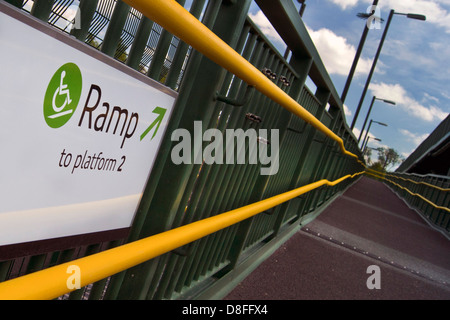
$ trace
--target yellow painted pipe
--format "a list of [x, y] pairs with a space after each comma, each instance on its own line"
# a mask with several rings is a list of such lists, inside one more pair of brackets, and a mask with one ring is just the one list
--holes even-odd
[[386, 174], [388, 176], [393, 177], [398, 179], [402, 179], [402, 180], [411, 182], [415, 184], [421, 184], [425, 185], [429, 187], [431, 187], [438, 190], [447, 192], [450, 191], [450, 188], [444, 188], [437, 186], [431, 184], [426, 182], [420, 181], [416, 181], [409, 179], [394, 175]]
[[174, 0], [123, 0], [128, 4], [142, 13], [146, 17], [160, 25], [168, 31], [184, 41], [213, 61], [237, 76], [243, 80], [248, 84], [316, 128], [338, 143], [341, 150], [344, 154], [354, 157], [361, 162], [356, 155], [346, 150], [342, 139], [305, 109], [270, 80], [260, 71], [216, 35]]
[[402, 180], [411, 182], [415, 184], [421, 184], [434, 188], [438, 190], [447, 192], [450, 191], [450, 188], [444, 188], [433, 185], [432, 184], [420, 181], [416, 181], [398, 176], [382, 172], [380, 172], [369, 168], [366, 170], [372, 171], [376, 174], [380, 175], [393, 177], [398, 179], [402, 179]]
[[386, 178], [378, 175], [371, 172], [367, 172], [367, 174], [369, 174], [378, 178], [384, 179], [385, 180], [408, 192], [408, 193], [412, 195], [420, 198], [429, 204], [438, 209], [440, 209], [450, 212], [450, 208], [439, 206], [429, 200], [421, 195], [417, 193], [415, 193], [409, 190], [408, 188], [404, 187], [397, 183], [392, 181], [392, 180]]
[[112, 249], [27, 275], [0, 283], [0, 300], [30, 300], [53, 299], [76, 289], [69, 289], [68, 280], [72, 275], [71, 266], [76, 266], [80, 272], [80, 288], [125, 270], [182, 246], [237, 223], [289, 200], [324, 185], [333, 186], [347, 179], [365, 172], [360, 172], [352, 175], [347, 175], [331, 182], [325, 179], [313, 183], [273, 197], [199, 221]]

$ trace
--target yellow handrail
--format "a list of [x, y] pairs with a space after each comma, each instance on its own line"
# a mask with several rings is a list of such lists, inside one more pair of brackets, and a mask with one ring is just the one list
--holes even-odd
[[368, 168], [366, 169], [374, 172], [377, 174], [383, 174], [383, 175], [392, 177], [400, 179], [411, 182], [415, 184], [422, 184], [436, 189], [442, 191], [446, 191], [444, 192], [450, 191], [450, 188], [443, 188], [433, 185], [429, 183], [420, 181], [416, 181], [398, 176], [392, 174], [384, 173]]
[[260, 71], [216, 35], [174, 0], [123, 0], [128, 4], [138, 10], [146, 17], [160, 25], [168, 31], [178, 37], [198, 51], [216, 63], [243, 80], [248, 84], [316, 128], [338, 143], [340, 148], [343, 153], [356, 158], [360, 162], [364, 165], [358, 158], [358, 156], [346, 150], [342, 139], [310, 113], [270, 80]]
[[230, 211], [180, 227], [105, 251], [27, 275], [0, 283], [0, 299], [6, 300], [45, 299], [53, 299], [74, 290], [69, 288], [67, 282], [72, 273], [68, 274], [68, 267], [77, 266], [80, 271], [80, 286], [82, 287], [95, 282], [149, 260], [232, 225], [244, 220], [312, 190], [324, 185], [333, 186], [347, 179], [363, 173], [365, 171], [347, 175], [331, 182], [324, 179], [273, 197]]
[[400, 179], [411, 182], [415, 184], [422, 184], [427, 186], [430, 187], [434, 188], [441, 191], [446, 191], [446, 192], [450, 191], [450, 188], [442, 188], [431, 184], [426, 182], [420, 181], [416, 181], [409, 179], [394, 175], [389, 174], [385, 174], [388, 176]]
[[414, 196], [416, 196], [420, 198], [429, 204], [438, 209], [440, 209], [450, 212], [450, 209], [446, 207], [440, 206], [437, 205], [421, 195], [417, 193], [415, 193], [411, 191], [407, 188], [402, 186], [391, 180], [381, 176], [375, 174], [371, 172], [367, 171], [366, 173], [376, 177], [379, 178], [383, 179], [389, 182], [406, 191], [410, 194]]

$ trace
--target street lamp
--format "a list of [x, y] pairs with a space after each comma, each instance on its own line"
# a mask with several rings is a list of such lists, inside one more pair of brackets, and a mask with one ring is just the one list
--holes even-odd
[[[363, 31], [353, 62], [342, 93], [341, 96], [341, 100], [344, 104], [349, 88], [351, 82], [356, 69], [357, 64], [359, 60], [369, 29], [369, 27], [366, 22]], [[378, 0], [374, 0], [372, 6], [372, 8], [376, 7], [378, 3]], [[375, 14], [375, 12], [372, 13]]]
[[395, 12], [394, 14], [407, 16], [407, 18], [415, 19], [417, 20], [426, 21], [426, 16], [420, 14], [404, 13], [399, 13]]
[[299, 4], [300, 2], [301, 7], [300, 5], [299, 13], [300, 17], [302, 17], [305, 9], [306, 7], [305, 1], [307, 0], [297, 0], [298, 2]]
[[361, 146], [361, 147], [364, 151], [365, 147], [364, 149], [365, 146], [363, 145], [367, 145], [369, 139], [367, 139], [371, 136], [368, 136], [372, 122], [382, 125], [387, 127], [388, 125], [384, 123], [376, 121], [372, 119], [371, 119], [369, 123], [369, 125], [364, 138], [363, 143]]
[[398, 13], [391, 9], [388, 19], [381, 39], [369, 74], [362, 94], [351, 125], [350, 129], [353, 129], [355, 125], [357, 119], [369, 85], [379, 56], [388, 30], [392, 19], [394, 14], [406, 16], [408, 18], [422, 21], [426, 21], [426, 16], [418, 14], [408, 13]]
[[378, 138], [372, 137], [369, 136], [367, 139], [366, 144], [363, 150], [362, 151], [363, 154], [365, 154], [365, 151], [367, 147], [369, 139], [372, 138], [374, 140], [381, 142], [382, 140]]
[[389, 104], [395, 105], [396, 103], [390, 100], [382, 99], [378, 98], [375, 96], [374, 95], [372, 100], [368, 111], [362, 128], [358, 139], [358, 143], [360, 142], [363, 132], [370, 114], [375, 100], [379, 100]]

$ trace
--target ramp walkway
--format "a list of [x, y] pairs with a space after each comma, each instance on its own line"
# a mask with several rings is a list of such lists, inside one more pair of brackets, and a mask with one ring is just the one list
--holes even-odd
[[[450, 299], [450, 240], [444, 235], [430, 226], [418, 213], [411, 209], [384, 184], [368, 177], [362, 177], [341, 196], [328, 206], [319, 217], [305, 226], [283, 245], [233, 290], [225, 299], [236, 300], [347, 299], [434, 299]], [[367, 282], [374, 284], [377, 280], [380, 288], [369, 289]], [[373, 271], [369, 266], [378, 266], [380, 271]]]

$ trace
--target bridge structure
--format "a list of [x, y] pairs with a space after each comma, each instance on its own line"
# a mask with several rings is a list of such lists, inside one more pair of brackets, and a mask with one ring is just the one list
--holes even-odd
[[[449, 213], [449, 176], [375, 172], [367, 168], [356, 138], [346, 123], [343, 105], [293, 2], [277, 0], [255, 0], [289, 48], [282, 56], [248, 16], [251, 1], [215, 0], [124, 0], [0, 1], [0, 28], [12, 30], [0, 38], [5, 55], [0, 94], [3, 100], [0, 122], [3, 149], [0, 215], [0, 299], [140, 300], [253, 299], [396, 299], [446, 299], [450, 298]], [[18, 88], [25, 80], [31, 85], [26, 96]], [[305, 85], [307, 78], [317, 86], [313, 91]], [[35, 60], [25, 59], [28, 52], [34, 52]]]

